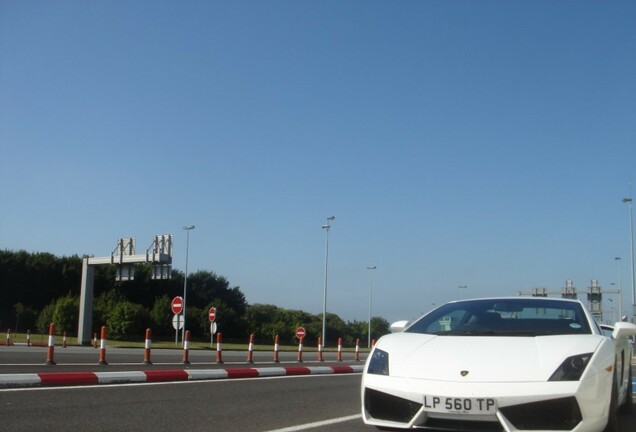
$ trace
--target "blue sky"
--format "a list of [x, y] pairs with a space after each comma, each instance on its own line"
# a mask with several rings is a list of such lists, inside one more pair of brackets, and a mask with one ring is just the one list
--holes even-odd
[[604, 289], [616, 289], [620, 270], [626, 311], [630, 302], [628, 207], [622, 201], [636, 172], [636, 3], [629, 1], [438, 1], [334, 1], [132, 2], [35, 1], [0, 3], [0, 249], [108, 256], [119, 237], [136, 237], [139, 250], [149, 246], [154, 235], [172, 233], [175, 239], [174, 268], [185, 269], [185, 225], [196, 225], [190, 236], [189, 270], [213, 270], [244, 291], [249, 303], [269, 303], [315, 313], [322, 312], [326, 216], [335, 215], [329, 235], [328, 310], [347, 320], [368, 319], [369, 266], [378, 266], [373, 272], [373, 313], [391, 320], [415, 317], [437, 304], [463, 296], [514, 295], [540, 286], [558, 292], [569, 278], [582, 293], [596, 277]]

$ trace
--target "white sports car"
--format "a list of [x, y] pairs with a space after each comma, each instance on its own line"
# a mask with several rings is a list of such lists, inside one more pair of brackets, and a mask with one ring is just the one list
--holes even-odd
[[514, 297], [466, 300], [447, 303], [409, 324], [405, 320], [391, 325], [393, 334], [381, 337], [367, 359], [363, 373], [361, 392], [363, 422], [384, 429], [420, 429], [491, 431], [612, 431], [616, 429], [616, 412], [632, 410], [631, 345], [628, 338], [636, 334], [636, 325], [625, 322], [616, 323], [609, 335], [604, 333], [592, 315], [579, 300], [533, 297]]

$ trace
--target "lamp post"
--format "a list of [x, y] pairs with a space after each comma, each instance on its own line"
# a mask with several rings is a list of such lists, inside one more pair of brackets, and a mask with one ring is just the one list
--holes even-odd
[[622, 321], [623, 317], [622, 293], [621, 278], [621, 257], [616, 257], [613, 259], [617, 262], [618, 266], [618, 291], [619, 301], [618, 305], [619, 311], [618, 315], [619, 321]]
[[370, 350], [371, 346], [371, 331], [372, 309], [372, 270], [374, 270], [378, 267], [376, 266], [369, 267], [369, 266], [365, 268], [369, 271], [369, 310], [368, 333], [368, 347]]
[[460, 299], [464, 300], [463, 299], [464, 297], [462, 291], [463, 290], [467, 289], [467, 285], [461, 285], [458, 287], [460, 290]]
[[331, 216], [326, 218], [326, 224], [322, 225], [322, 227], [326, 232], [326, 243], [325, 262], [324, 281], [323, 304], [322, 334], [322, 343], [324, 348], [326, 341], [326, 312], [327, 296], [328, 274], [328, 264], [329, 242], [329, 237], [330, 221], [335, 220], [335, 216]]
[[630, 245], [631, 267], [631, 278], [632, 300], [632, 322], [636, 321], [635, 314], [636, 316], [636, 290], [635, 281], [634, 258], [634, 247], [633, 224], [632, 203], [633, 201], [631, 197], [631, 182], [630, 184], [629, 193], [629, 197], [622, 200], [623, 203], [627, 203], [629, 206]]
[[184, 278], [183, 301], [183, 316], [182, 339], [183, 344], [185, 340], [184, 334], [185, 336], [186, 320], [186, 306], [187, 284], [188, 270], [189, 248], [189, 232], [195, 228], [194, 224], [190, 226], [184, 226], [182, 230], [185, 230], [187, 234], [186, 249], [185, 277]]

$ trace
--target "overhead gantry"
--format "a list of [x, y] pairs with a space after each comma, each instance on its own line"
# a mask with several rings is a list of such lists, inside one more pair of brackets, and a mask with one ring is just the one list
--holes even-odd
[[77, 343], [81, 345], [90, 343], [91, 335], [93, 308], [94, 276], [94, 267], [100, 265], [117, 265], [116, 281], [126, 281], [134, 279], [134, 265], [141, 263], [153, 263], [152, 279], [169, 279], [171, 274], [173, 243], [173, 235], [156, 235], [152, 243], [144, 254], [136, 254], [135, 250], [136, 244], [135, 238], [120, 238], [115, 248], [109, 257], [83, 257], [82, 272]]

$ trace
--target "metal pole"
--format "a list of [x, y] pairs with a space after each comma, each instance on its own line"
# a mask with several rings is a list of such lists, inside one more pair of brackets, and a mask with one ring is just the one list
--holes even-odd
[[325, 262], [324, 281], [323, 304], [322, 334], [322, 343], [324, 348], [326, 341], [326, 311], [327, 297], [328, 267], [329, 237], [330, 221], [334, 220], [336, 216], [331, 216], [326, 218], [326, 224], [321, 227], [326, 230], [326, 243]]
[[366, 267], [369, 272], [369, 310], [368, 333], [368, 347], [370, 350], [371, 346], [371, 331], [372, 309], [372, 272], [370, 272], [378, 267], [376, 266], [372, 266], [374, 267]]
[[631, 183], [630, 181], [629, 193], [629, 197], [623, 199], [623, 203], [628, 203], [629, 207], [629, 213], [630, 235], [630, 245], [631, 267], [631, 277], [632, 299], [632, 322], [636, 321], [635, 315], [636, 309], [636, 290], [635, 281], [634, 258], [634, 245], [633, 226], [633, 222], [632, 205], [633, 201], [631, 197]]
[[622, 321], [623, 317], [622, 293], [621, 280], [621, 257], [614, 257], [615, 261], [617, 261], [618, 267], [618, 289], [619, 303], [618, 308], [619, 306], [619, 311], [618, 315], [619, 321]]
[[186, 306], [187, 284], [188, 271], [189, 249], [189, 235], [190, 231], [196, 227], [193, 225], [190, 226], [184, 226], [182, 230], [186, 230], [187, 235], [186, 250], [186, 257], [185, 270], [183, 300], [183, 318], [182, 337], [182, 341], [185, 341], [186, 316]]
[[175, 333], [175, 346], [178, 346], [179, 339], [178, 341], [180, 322], [180, 314], [176, 314], [176, 323], [177, 329]]

